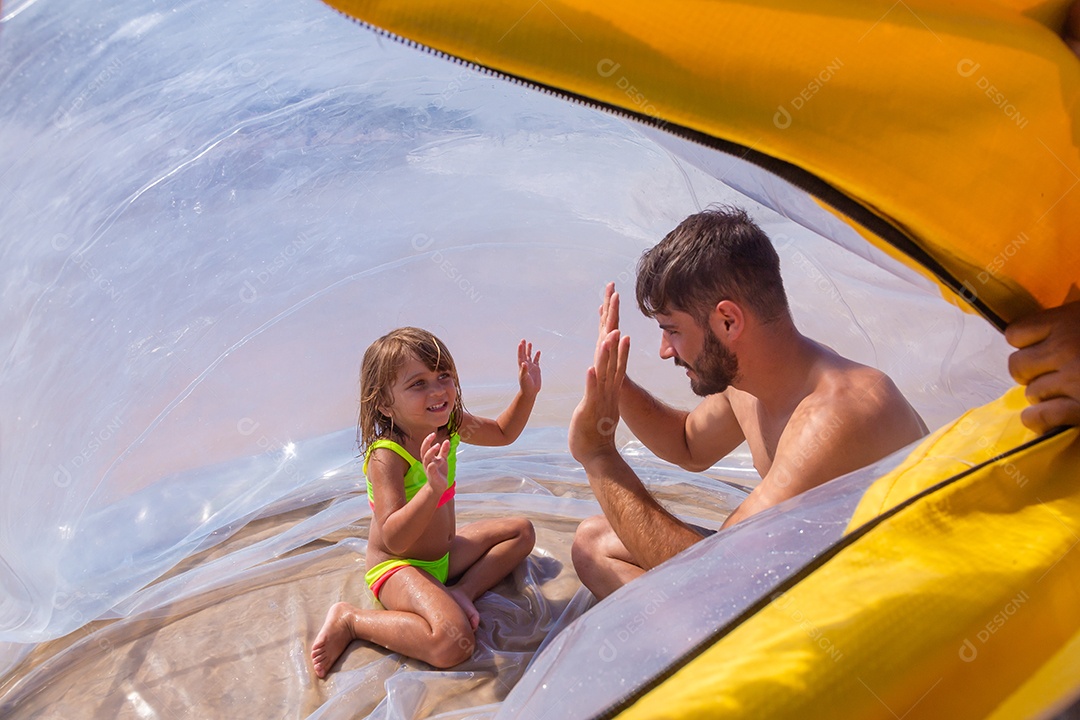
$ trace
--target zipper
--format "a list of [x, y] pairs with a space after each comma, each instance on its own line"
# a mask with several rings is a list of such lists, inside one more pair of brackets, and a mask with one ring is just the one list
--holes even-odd
[[1002, 333], [1007, 322], [988, 306], [958, 278], [920, 246], [910, 234], [878, 215], [861, 203], [812, 173], [790, 163], [737, 143], [646, 115], [511, 74], [450, 54], [396, 34], [355, 17], [335, 7], [336, 11], [353, 22], [380, 36], [461, 66], [483, 75], [495, 78], [628, 120], [632, 120], [669, 133], [681, 138], [749, 162], [779, 177], [828, 205], [841, 214], [869, 231], [897, 250], [918, 263]]

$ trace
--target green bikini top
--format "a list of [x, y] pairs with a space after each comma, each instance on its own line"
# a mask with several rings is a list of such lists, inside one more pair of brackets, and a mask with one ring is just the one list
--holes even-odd
[[[378, 439], [368, 447], [362, 469], [366, 476], [369, 460], [374, 450], [380, 448], [387, 448], [398, 454], [410, 464], [404, 478], [404, 485], [406, 502], [410, 501], [421, 488], [428, 482], [422, 463], [416, 459], [398, 443], [387, 439]], [[439, 500], [438, 508], [454, 497], [456, 489], [455, 477], [456, 459], [456, 452], [460, 439], [459, 433], [452, 433], [449, 438], [450, 444], [450, 451], [447, 459], [448, 467], [448, 486]], [[374, 494], [370, 479], [367, 479], [367, 491], [370, 504], [374, 510]]]

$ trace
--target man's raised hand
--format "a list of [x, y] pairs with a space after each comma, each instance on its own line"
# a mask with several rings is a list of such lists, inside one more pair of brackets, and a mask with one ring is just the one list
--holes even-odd
[[584, 396], [575, 410], [570, 424], [569, 435], [570, 451], [574, 458], [584, 465], [593, 456], [607, 452], [617, 453], [614, 438], [619, 419], [619, 392], [624, 379], [631, 338], [621, 336], [619, 330], [613, 329], [598, 344], [595, 364], [587, 372]]
[[599, 309], [600, 322], [597, 343], [594, 358], [594, 368], [598, 362], [601, 348], [604, 341], [612, 331], [619, 329], [619, 310], [620, 296], [615, 290], [615, 282], [609, 282], [605, 288], [604, 299]]

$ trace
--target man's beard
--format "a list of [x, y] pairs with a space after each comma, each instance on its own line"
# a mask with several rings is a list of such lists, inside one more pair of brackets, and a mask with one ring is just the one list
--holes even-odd
[[722, 392], [727, 389], [738, 373], [738, 360], [734, 353], [716, 337], [710, 328], [705, 327], [703, 348], [694, 367], [676, 358], [676, 365], [691, 369], [697, 377], [691, 378], [691, 388], [694, 393], [702, 397]]

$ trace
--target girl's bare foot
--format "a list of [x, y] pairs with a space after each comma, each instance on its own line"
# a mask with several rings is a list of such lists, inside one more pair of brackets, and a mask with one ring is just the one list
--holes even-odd
[[351, 642], [356, 639], [350, 617], [357, 609], [345, 602], [339, 602], [332, 606], [329, 610], [323, 625], [312, 647], [311, 656], [314, 669], [318, 678], [324, 678], [330, 669]]
[[454, 586], [453, 588], [446, 588], [450, 595], [464, 611], [473, 631], [477, 630], [479, 623], [479, 614], [472, 600], [466, 596], [464, 592]]

